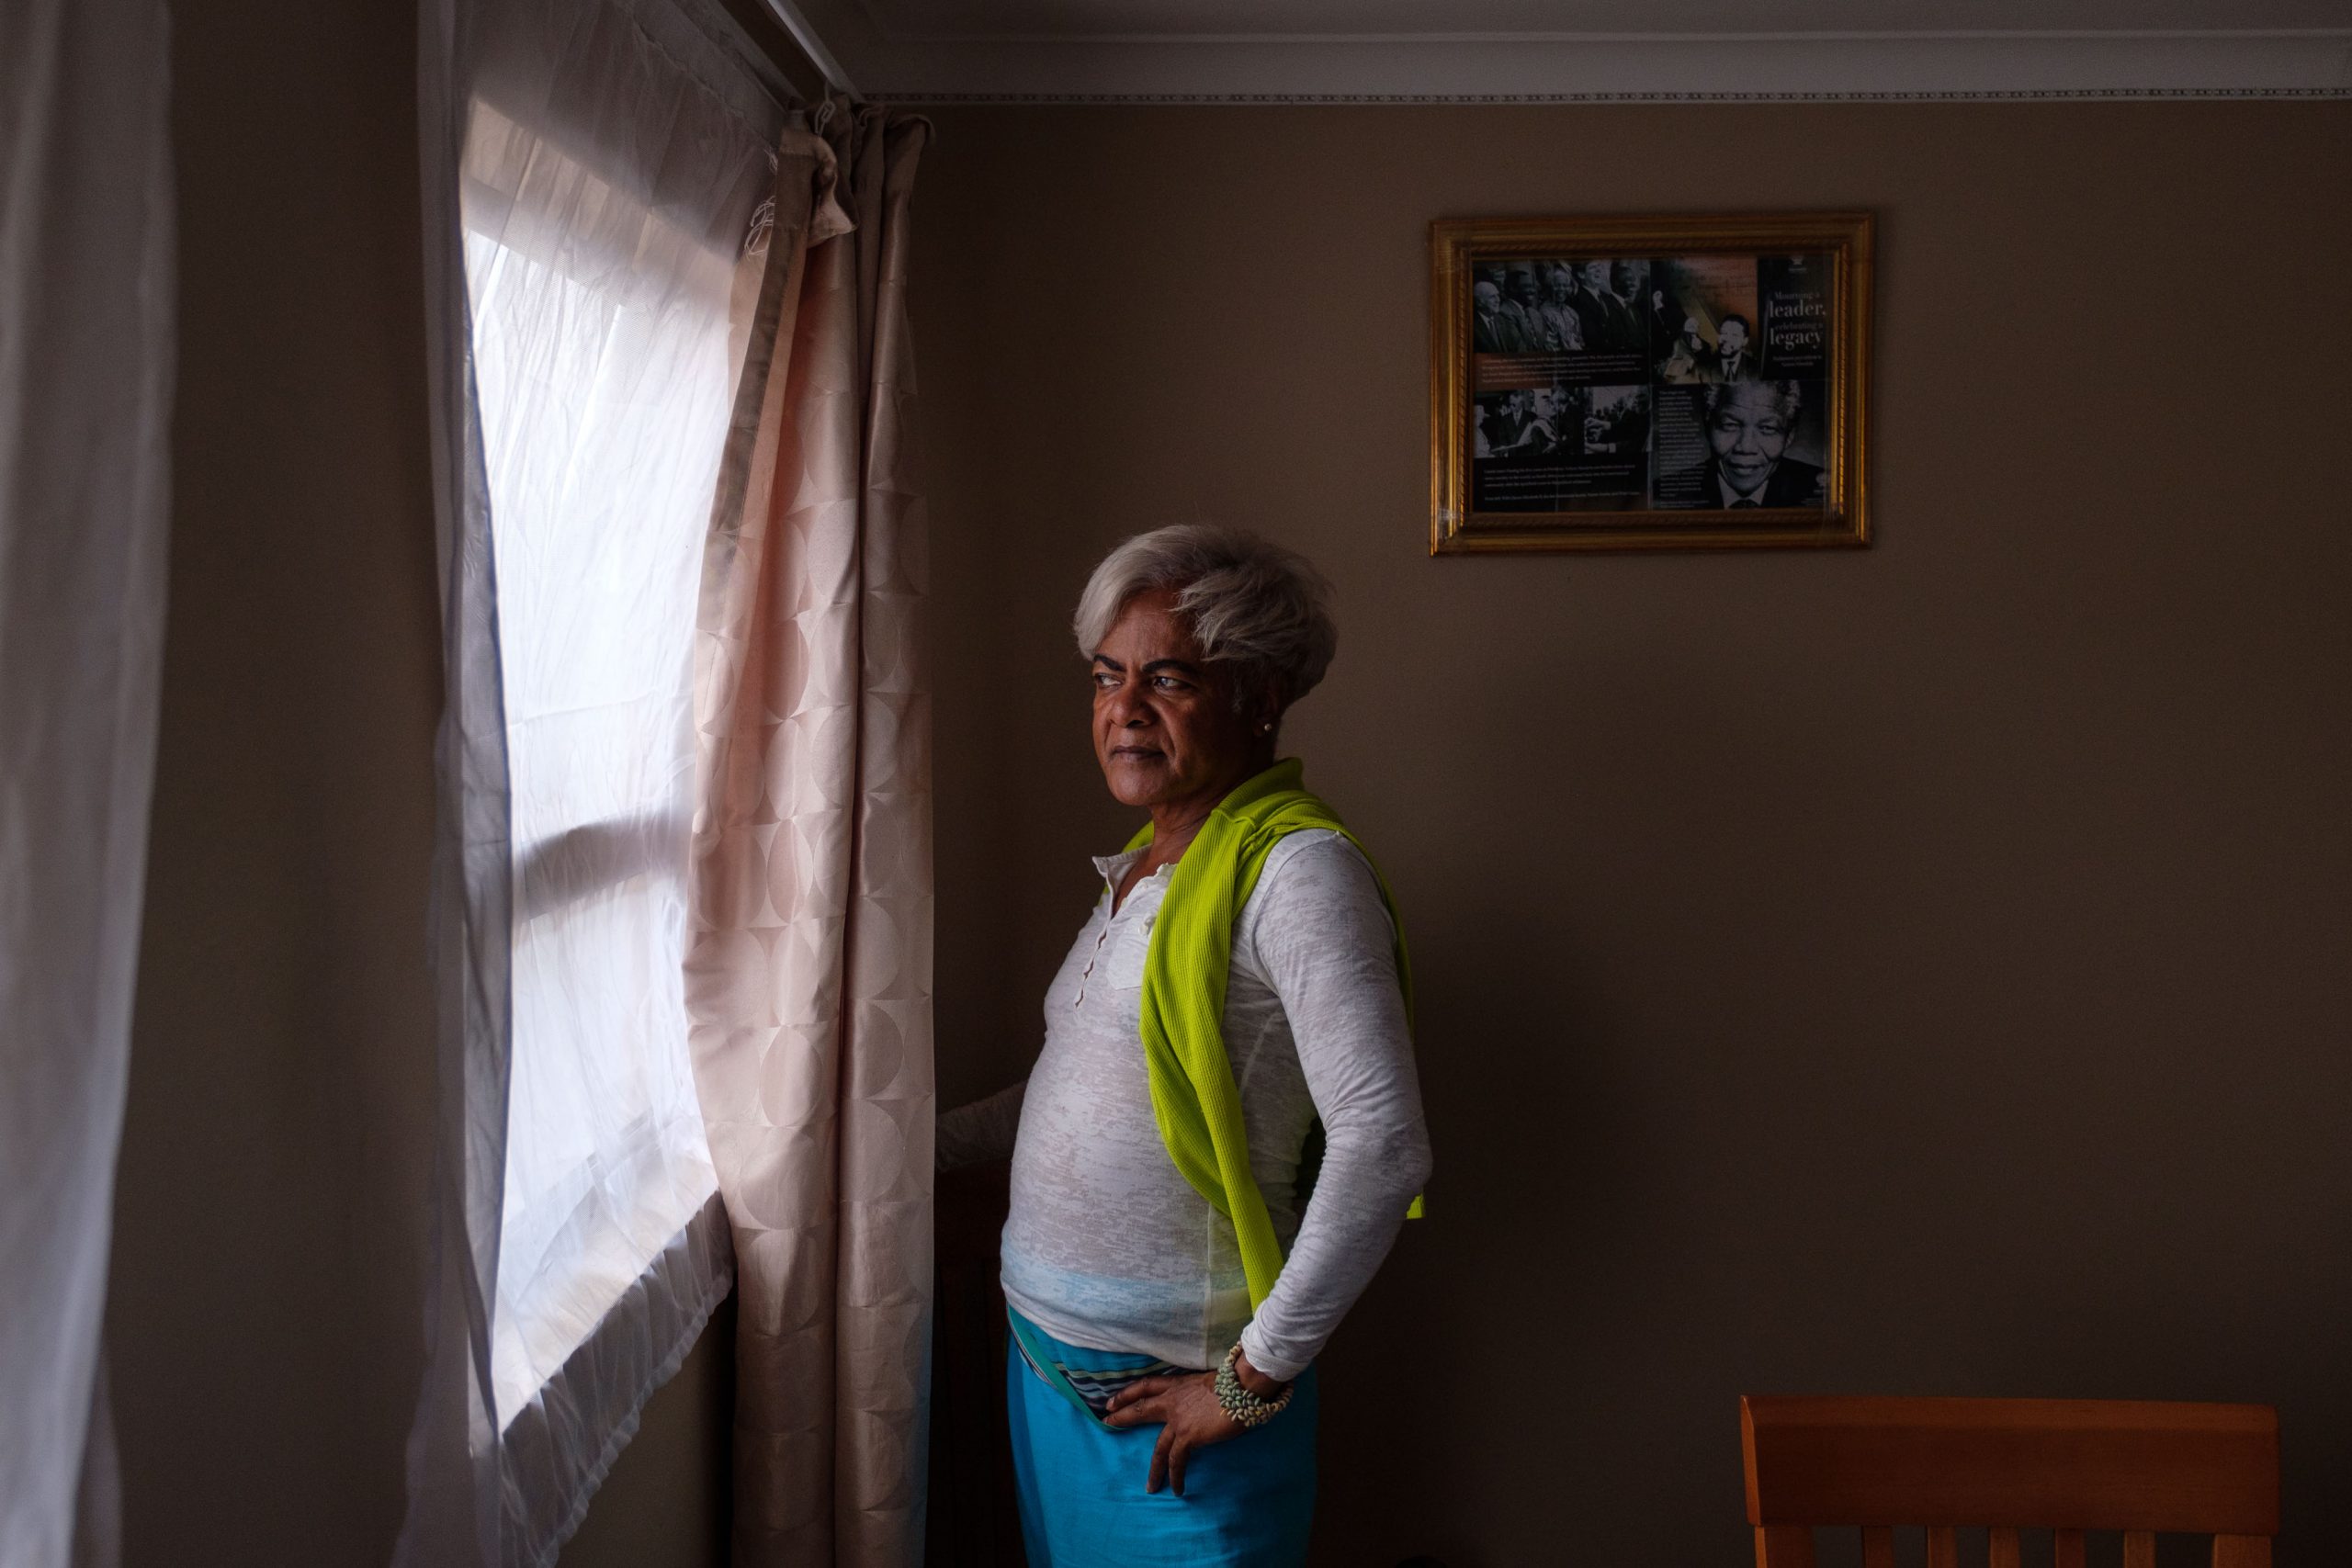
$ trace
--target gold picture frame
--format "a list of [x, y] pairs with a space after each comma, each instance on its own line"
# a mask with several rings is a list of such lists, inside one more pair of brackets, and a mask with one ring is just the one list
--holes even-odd
[[1864, 546], [1870, 538], [1865, 481], [1874, 223], [1868, 211], [1435, 220], [1430, 227], [1431, 394], [1431, 554]]

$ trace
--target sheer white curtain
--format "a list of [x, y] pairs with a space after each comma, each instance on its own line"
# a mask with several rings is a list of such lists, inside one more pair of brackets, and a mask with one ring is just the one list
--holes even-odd
[[506, 716], [514, 853], [511, 1077], [492, 1367], [502, 1424], [535, 1397], [716, 1190], [686, 1053], [682, 983], [684, 856], [692, 773], [684, 721], [701, 538], [728, 404], [729, 254], [712, 249], [485, 104], [477, 106], [469, 140], [464, 213], [477, 392], [490, 496]]
[[163, 611], [175, 290], [166, 22], [162, 0], [9, 0], [0, 6], [0, 1563], [24, 1568], [113, 1562], [116, 1525], [99, 1345], [152, 785]]
[[689, 0], [428, 0], [423, 77], [448, 705], [443, 727], [437, 963], [444, 998], [435, 1341], [411, 1452], [411, 1507], [399, 1560], [427, 1565], [550, 1562], [634, 1426], [643, 1399], [673, 1370], [731, 1280], [730, 1255], [686, 1049], [684, 879], [694, 776], [691, 667], [702, 549], [731, 396], [730, 288], [784, 113]]

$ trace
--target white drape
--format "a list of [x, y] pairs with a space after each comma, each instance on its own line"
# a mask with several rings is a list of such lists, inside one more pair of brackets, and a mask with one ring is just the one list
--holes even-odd
[[477, 389], [492, 504], [514, 847], [512, 1063], [492, 1363], [498, 1416], [506, 1423], [546, 1384], [717, 1188], [685, 1053], [682, 987], [684, 853], [691, 774], [681, 756], [700, 537], [688, 525], [707, 504], [727, 411], [729, 257], [712, 253], [489, 107], [478, 105], [469, 141], [466, 242]]
[[168, 126], [167, 29], [162, 0], [11, 0], [0, 9], [0, 1563], [25, 1568], [112, 1560], [112, 1460], [97, 1369], [153, 773], [163, 611], [173, 330], [173, 197]]
[[691, 661], [701, 552], [731, 394], [730, 283], [755, 204], [764, 192], [782, 112], [682, 0], [427, 0], [422, 79], [447, 699], [442, 732], [436, 962], [443, 1005], [433, 1355], [410, 1449], [411, 1506], [397, 1560], [422, 1567], [551, 1562], [635, 1424], [643, 1399], [673, 1371], [731, 1280], [731, 1258], [685, 1047], [684, 879], [693, 774]]

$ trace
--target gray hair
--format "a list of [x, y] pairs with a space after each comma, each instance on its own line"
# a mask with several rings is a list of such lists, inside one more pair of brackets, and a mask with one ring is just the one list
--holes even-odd
[[1336, 651], [1337, 629], [1327, 606], [1330, 585], [1302, 556], [1240, 529], [1206, 525], [1179, 525], [1136, 536], [1117, 547], [1096, 567], [1080, 598], [1073, 626], [1081, 657], [1092, 658], [1131, 598], [1152, 590], [1171, 590], [1206, 659], [1240, 665], [1246, 684], [1254, 678], [1271, 682], [1285, 706], [1305, 695], [1322, 679]]

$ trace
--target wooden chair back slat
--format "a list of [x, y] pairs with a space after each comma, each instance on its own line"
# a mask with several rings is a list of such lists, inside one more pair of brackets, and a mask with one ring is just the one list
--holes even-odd
[[[1813, 1568], [1815, 1548], [1810, 1527], [1776, 1526], [1757, 1528], [1758, 1568]], [[2271, 1568], [2271, 1542], [2267, 1537], [2221, 1534], [2214, 1536], [2211, 1568]], [[1862, 1568], [1895, 1568], [1894, 1532], [1893, 1527], [1871, 1526], [1860, 1529]], [[2022, 1568], [2023, 1556], [2019, 1529], [1997, 1525], [1987, 1531], [1987, 1568]], [[2086, 1568], [2086, 1535], [2081, 1530], [2052, 1531], [2054, 1568]], [[1931, 1529], [1927, 1533], [1928, 1568], [1952, 1568], [1957, 1562], [1956, 1530], [1950, 1528]], [[2124, 1568], [2154, 1568], [2154, 1533], [2134, 1530], [2124, 1535]]]
[[2061, 1530], [2167, 1531], [2267, 1538], [2278, 1530], [2278, 1440], [2276, 1413], [2267, 1406], [2098, 1401], [1750, 1396], [1741, 1402], [1748, 1518], [1755, 1526], [1997, 1525]]

